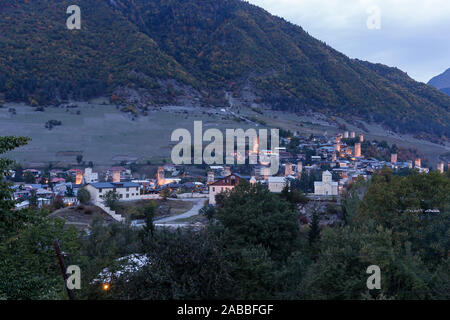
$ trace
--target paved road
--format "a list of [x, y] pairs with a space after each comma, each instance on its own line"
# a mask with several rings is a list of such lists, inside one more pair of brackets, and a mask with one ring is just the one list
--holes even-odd
[[199, 210], [204, 206], [204, 202], [208, 199], [204, 198], [195, 198], [193, 199], [176, 199], [178, 200], [194, 202], [194, 204], [192, 208], [188, 211], [182, 214], [177, 215], [169, 217], [158, 219], [154, 221], [155, 225], [165, 224], [177, 220], [181, 219], [185, 219], [199, 214]]

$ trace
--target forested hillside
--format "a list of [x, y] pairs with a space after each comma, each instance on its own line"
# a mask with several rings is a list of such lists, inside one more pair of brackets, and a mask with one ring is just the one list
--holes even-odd
[[[87, 98], [103, 94], [112, 95], [119, 85], [150, 92], [149, 105], [161, 105], [181, 101], [173, 98], [179, 96], [196, 101], [200, 105], [224, 105], [224, 91], [231, 92], [244, 103], [258, 102], [279, 110], [295, 112], [310, 109], [348, 118], [353, 117], [383, 124], [387, 127], [400, 132], [423, 133], [445, 138], [450, 136], [450, 97], [430, 86], [415, 81], [398, 69], [351, 59], [311, 36], [300, 27], [272, 15], [260, 8], [238, 0], [81, 0], [77, 3], [82, 10], [82, 30], [67, 30], [65, 11], [71, 1], [41, 1], [5, 0], [0, 5], [0, 89], [7, 100], [24, 100], [43, 105], [68, 97]], [[174, 80], [173, 85], [165, 86], [167, 80]]]

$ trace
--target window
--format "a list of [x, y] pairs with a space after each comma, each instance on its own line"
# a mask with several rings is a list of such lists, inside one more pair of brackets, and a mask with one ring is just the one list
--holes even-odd
[[129, 188], [126, 188], [126, 191], [129, 192]]
[[100, 187], [99, 192], [100, 193], [102, 193], [102, 189]]
[[138, 187], [136, 187], [136, 191], [138, 191]]
[[215, 192], [215, 187], [214, 188], [213, 186], [212, 191]]
[[123, 194], [120, 194], [120, 198], [123, 198]]

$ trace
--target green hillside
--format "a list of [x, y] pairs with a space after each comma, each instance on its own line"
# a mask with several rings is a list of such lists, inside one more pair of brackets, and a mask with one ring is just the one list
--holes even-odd
[[[151, 92], [152, 101], [173, 102], [176, 96], [184, 96], [188, 101], [195, 94], [202, 103], [224, 105], [224, 91], [231, 91], [237, 99], [246, 103], [258, 102], [279, 110], [298, 112], [311, 109], [347, 118], [354, 117], [383, 124], [395, 131], [437, 136], [445, 139], [450, 136], [450, 97], [430, 86], [415, 81], [398, 69], [351, 59], [309, 35], [303, 29], [246, 2], [235, 0], [83, 0], [77, 2], [82, 9], [82, 31], [70, 31], [65, 28], [65, 10], [71, 1], [29, 1], [7, 0], [0, 4], [0, 89], [8, 100], [31, 100], [38, 104], [44, 104], [58, 98], [75, 97], [86, 98], [102, 94], [110, 94], [120, 85]], [[161, 88], [161, 80], [175, 79], [177, 84], [191, 88], [191, 92]]]
[[[110, 91], [118, 85], [124, 85], [137, 80], [132, 75], [133, 71], [142, 73], [151, 78], [172, 78], [184, 81], [192, 81], [180, 65], [172, 58], [164, 53], [152, 39], [139, 32], [138, 28], [121, 15], [112, 10], [105, 0], [82, 0], [77, 2], [82, 11], [82, 30], [68, 30], [66, 26], [66, 9], [73, 1], [60, 0], [56, 1], [40, 0], [27, 1], [19, 0], [2, 0], [0, 6], [0, 92], [3, 92], [7, 100], [35, 101], [39, 104], [46, 104], [56, 98], [66, 99], [71, 96], [78, 98], [89, 98]], [[149, 87], [157, 85], [149, 80], [145, 85]]]

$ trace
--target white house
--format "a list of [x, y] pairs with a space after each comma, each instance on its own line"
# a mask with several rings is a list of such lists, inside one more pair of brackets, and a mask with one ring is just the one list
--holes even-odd
[[98, 173], [92, 171], [92, 168], [86, 168], [84, 174], [84, 182], [87, 184], [91, 183], [95, 183], [98, 182]]
[[223, 193], [229, 191], [230, 191], [236, 187], [240, 183], [241, 177], [235, 174], [231, 174], [209, 185], [209, 204], [214, 205], [216, 204], [216, 200], [215, 198], [217, 194]]
[[112, 182], [114, 183], [106, 182], [99, 183], [92, 183], [88, 184], [85, 188], [91, 195], [91, 201], [95, 203], [101, 203], [107, 193], [111, 191], [115, 191], [118, 194], [120, 202], [121, 201], [139, 200], [141, 197], [140, 192], [140, 188], [139, 184], [131, 182]]
[[315, 195], [336, 196], [338, 195], [338, 182], [333, 182], [332, 179], [332, 174], [328, 171], [324, 171], [322, 174], [322, 181], [315, 181], [314, 184]]
[[270, 192], [277, 193], [281, 193], [281, 191], [285, 188], [286, 184], [289, 184], [289, 180], [285, 177], [268, 177], [268, 188]]

